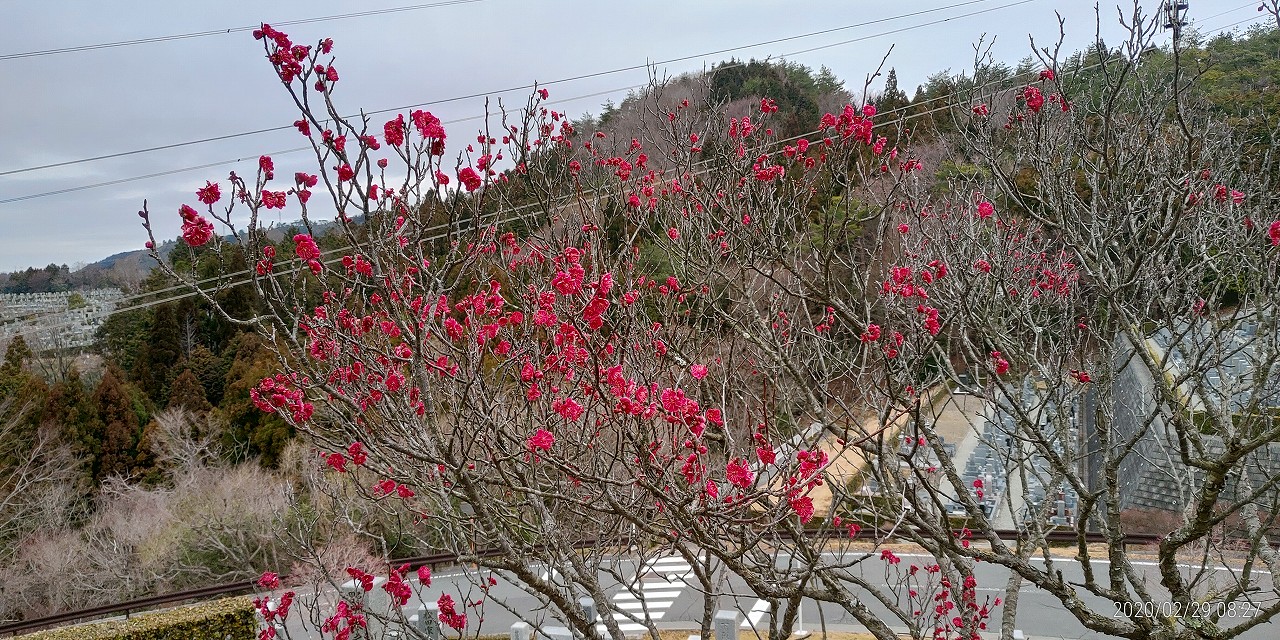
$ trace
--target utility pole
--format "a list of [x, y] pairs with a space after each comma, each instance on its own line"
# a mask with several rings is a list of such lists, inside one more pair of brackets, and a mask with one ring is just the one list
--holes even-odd
[[1166, 0], [1163, 9], [1165, 16], [1165, 23], [1164, 28], [1172, 31], [1172, 36], [1175, 46], [1180, 38], [1182, 29], [1187, 23], [1185, 19], [1188, 8], [1188, 1]]

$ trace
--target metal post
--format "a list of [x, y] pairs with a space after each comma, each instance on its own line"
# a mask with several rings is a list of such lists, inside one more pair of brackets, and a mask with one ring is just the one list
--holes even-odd
[[1185, 16], [1188, 9], [1188, 2], [1185, 0], [1166, 0], [1164, 7], [1166, 21], [1165, 28], [1172, 30], [1172, 35], [1175, 45], [1180, 38], [1182, 26], [1186, 26]]

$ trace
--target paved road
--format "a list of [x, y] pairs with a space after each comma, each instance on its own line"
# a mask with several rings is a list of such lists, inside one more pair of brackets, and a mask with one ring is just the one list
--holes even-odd
[[[704, 617], [704, 598], [692, 577], [690, 566], [681, 558], [661, 558], [648, 562], [637, 573], [635, 563], [618, 563], [624, 575], [640, 577], [628, 586], [616, 584], [606, 590], [616, 611], [631, 613], [642, 621], [646, 614], [658, 628], [691, 628]], [[1056, 599], [1038, 589], [1025, 587], [1020, 592], [1017, 626], [1030, 638], [1098, 639], [1108, 637], [1085, 629]], [[511, 582], [497, 575], [498, 583], [490, 589], [483, 621], [469, 610], [467, 632], [505, 635], [518, 618], [494, 603], [500, 601], [512, 609], [528, 612], [531, 622], [549, 627], [562, 626], [538, 601]], [[724, 595], [717, 598], [713, 608], [737, 611], [743, 629], [767, 625], [765, 604], [751, 594], [741, 579], [730, 574], [717, 590]], [[802, 607], [802, 628], [818, 629], [820, 619], [830, 626], [846, 629], [858, 626], [850, 615], [832, 604], [824, 604], [820, 610], [816, 603], [808, 600]], [[434, 602], [441, 593], [466, 593], [467, 577], [461, 570], [437, 574], [430, 589], [418, 590], [428, 602]], [[976, 571], [979, 596], [1001, 597], [1008, 573], [999, 566], [979, 565]], [[292, 638], [319, 638], [315, 628], [294, 615], [289, 626]], [[1263, 624], [1241, 636], [1246, 640], [1267, 640], [1280, 634], [1275, 622]], [[1117, 613], [1113, 604], [1081, 591], [1080, 597], [1098, 612]], [[883, 565], [876, 560], [866, 563], [868, 582], [884, 587]], [[647, 627], [621, 613], [615, 614], [624, 633], [639, 634]], [[1068, 579], [1082, 579], [1081, 567], [1074, 560], [1062, 559], [1058, 565]], [[889, 611], [869, 597], [864, 601], [894, 628]], [[928, 555], [899, 554], [905, 565], [932, 561]], [[1242, 603], [1229, 620], [1243, 620], [1250, 610]], [[998, 633], [1000, 612], [994, 611], [989, 631]], [[416, 612], [419, 602], [415, 597], [405, 609]], [[1157, 570], [1153, 565], [1148, 567], [1154, 584], [1157, 579]], [[331, 610], [333, 595], [327, 595], [328, 607], [321, 605], [321, 610]], [[480, 595], [472, 588], [472, 599]]]

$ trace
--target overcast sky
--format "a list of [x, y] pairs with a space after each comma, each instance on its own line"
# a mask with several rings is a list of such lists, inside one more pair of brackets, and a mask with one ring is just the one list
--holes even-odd
[[[1091, 42], [1096, 24], [1091, 3], [1083, 0], [923, 0], [905, 2], [761, 0], [646, 2], [496, 0], [226, 1], [211, 3], [82, 0], [0, 1], [0, 175], [0, 203], [0, 272], [55, 263], [73, 265], [141, 247], [145, 239], [135, 213], [147, 198], [161, 238], [176, 236], [179, 204], [194, 202], [193, 190], [234, 170], [252, 174], [258, 155], [293, 148], [303, 142], [295, 131], [266, 133], [33, 171], [31, 167], [287, 125], [298, 117], [255, 40], [239, 27], [402, 7], [409, 10], [280, 27], [301, 44], [333, 37], [341, 79], [335, 96], [349, 113], [484, 93], [520, 105], [527, 90], [496, 94], [501, 89], [681, 58], [658, 69], [674, 76], [730, 58], [783, 57], [813, 67], [828, 66], [853, 90], [893, 44], [890, 61], [908, 95], [934, 71], [967, 69], [972, 60], [972, 42], [997, 35], [996, 57], [1012, 63], [1030, 53], [1028, 35], [1047, 45], [1058, 37], [1056, 10], [1065, 17], [1069, 51]], [[622, 100], [629, 88], [646, 82], [647, 71], [639, 69], [549, 85], [555, 107], [574, 115], [598, 112], [605, 99]], [[1206, 34], [1261, 17], [1255, 0], [1190, 0], [1190, 19]], [[485, 98], [475, 97], [426, 107], [447, 122], [482, 114]], [[23, 55], [35, 52], [212, 31], [218, 34], [46, 55]], [[308, 168], [305, 154], [274, 155], [279, 176]], [[707, 53], [871, 21], [869, 25], [722, 53]], [[449, 126], [451, 143], [475, 136], [479, 121], [467, 120]], [[1113, 0], [1104, 0], [1103, 34], [1118, 38]], [[219, 166], [142, 179], [131, 178], [214, 163]], [[1149, 12], [1162, 3], [1141, 0]], [[281, 221], [297, 218], [287, 208]], [[111, 186], [82, 187], [129, 179]]]

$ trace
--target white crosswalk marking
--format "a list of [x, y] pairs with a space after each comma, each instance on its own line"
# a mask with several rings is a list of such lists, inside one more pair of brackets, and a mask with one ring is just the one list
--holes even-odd
[[[656, 590], [646, 589], [642, 592], [645, 599], [667, 599], [674, 598], [682, 592], [682, 589], [672, 589], [672, 585], [662, 583], [658, 583], [654, 586], [664, 590]], [[635, 600], [640, 598], [629, 592], [625, 591], [614, 595], [614, 601]]]
[[693, 569], [683, 557], [674, 556], [668, 557], [655, 558], [645, 564], [646, 567], [656, 571], [688, 571]]
[[[642, 564], [638, 572], [636, 583], [612, 595], [613, 617], [622, 632], [629, 634], [648, 630], [645, 625], [631, 620], [628, 615], [643, 620], [646, 614], [651, 621], [661, 620], [688, 585], [683, 581], [692, 573], [692, 566], [680, 556], [653, 558]], [[604, 633], [603, 624], [597, 627]]]
[[693, 569], [686, 559], [680, 556], [668, 556], [650, 559], [641, 566], [640, 573], [642, 577], [647, 573], [654, 573], [666, 577], [669, 581], [686, 578], [692, 574]]
[[755, 629], [762, 619], [769, 611], [770, 607], [768, 602], [762, 599], [758, 599], [750, 610], [740, 628], [750, 628]]
[[627, 601], [614, 603], [616, 608], [624, 610], [634, 610], [641, 611], [647, 608], [651, 611], [658, 610], [662, 610], [670, 607], [674, 601], [656, 601], [648, 600], [643, 602], [637, 601]]

